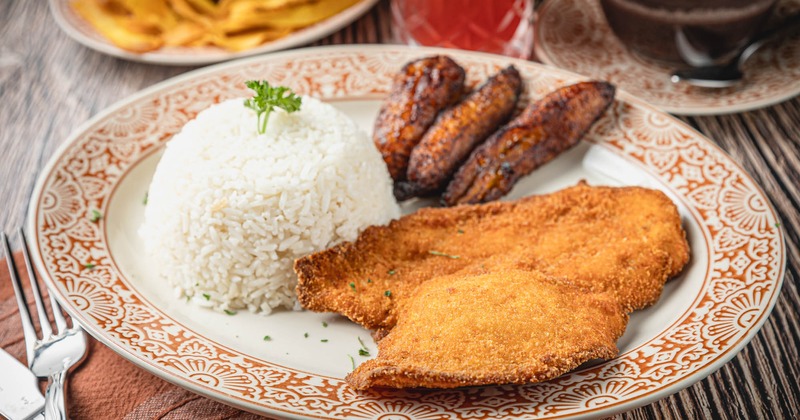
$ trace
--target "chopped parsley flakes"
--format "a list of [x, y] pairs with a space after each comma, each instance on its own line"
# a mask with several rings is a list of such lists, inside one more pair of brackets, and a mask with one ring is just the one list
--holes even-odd
[[370, 356], [369, 350], [365, 345], [361, 338], [357, 337], [358, 340], [361, 347], [358, 351], [358, 354], [365, 357]]
[[90, 222], [95, 223], [102, 219], [102, 213], [95, 209], [92, 209], [91, 213]]
[[439, 256], [441, 256], [453, 259], [458, 259], [461, 257], [457, 255], [453, 255], [441, 252], [439, 251], [431, 250], [430, 249], [429, 254]]

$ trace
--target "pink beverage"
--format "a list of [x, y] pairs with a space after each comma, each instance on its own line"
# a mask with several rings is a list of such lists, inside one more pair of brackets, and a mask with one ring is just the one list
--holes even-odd
[[532, 55], [533, 39], [533, 0], [391, 0], [395, 39], [410, 45], [437, 46], [494, 53], [527, 59]]

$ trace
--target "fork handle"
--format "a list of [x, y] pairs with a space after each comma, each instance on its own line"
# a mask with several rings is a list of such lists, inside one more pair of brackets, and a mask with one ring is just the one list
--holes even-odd
[[45, 394], [45, 399], [44, 414], [45, 420], [67, 420], [65, 400], [65, 381], [67, 374], [66, 369], [49, 376]]

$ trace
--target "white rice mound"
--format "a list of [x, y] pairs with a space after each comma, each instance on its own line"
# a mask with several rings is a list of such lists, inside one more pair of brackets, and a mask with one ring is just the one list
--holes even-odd
[[243, 105], [244, 99], [226, 101], [203, 111], [167, 144], [150, 186], [143, 224], [140, 229], [147, 255], [159, 274], [174, 286], [179, 296], [220, 311], [245, 309], [266, 314], [276, 307], [298, 308], [295, 292], [297, 279], [292, 267], [295, 259], [343, 241], [352, 241], [367, 226], [385, 224], [401, 213], [392, 193], [392, 182], [384, 162], [370, 139], [350, 118], [330, 105], [305, 96], [300, 111], [289, 114], [281, 110], [272, 111], [265, 134], [258, 135], [256, 113]]

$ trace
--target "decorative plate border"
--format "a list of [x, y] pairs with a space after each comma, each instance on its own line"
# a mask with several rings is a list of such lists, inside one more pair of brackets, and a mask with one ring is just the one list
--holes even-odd
[[[705, 377], [735, 355], [756, 333], [773, 307], [783, 281], [786, 258], [782, 231], [777, 227], [776, 214], [755, 182], [719, 148], [684, 124], [621, 91], [608, 114], [593, 127], [591, 136], [598, 144], [643, 167], [678, 196], [690, 208], [709, 246], [709, 268], [698, 298], [674, 324], [644, 344], [611, 360], [540, 384], [468, 388], [456, 390], [379, 390], [358, 394], [341, 379], [301, 372], [243, 354], [188, 330], [145, 300], [116, 267], [106, 243], [104, 224], [88, 222], [91, 209], [105, 209], [114, 187], [131, 167], [158, 148], [199, 111], [220, 100], [245, 94], [242, 81], [261, 77], [325, 99], [384, 97], [391, 84], [391, 74], [410, 58], [435, 53], [449, 54], [468, 69], [470, 81], [476, 81], [513, 62], [525, 77], [527, 94], [534, 97], [585, 77], [534, 63], [484, 54], [438, 49], [415, 49], [398, 46], [348, 46], [297, 50], [228, 63], [192, 72], [154, 86], [112, 106], [75, 131], [50, 160], [37, 183], [29, 211], [28, 229], [36, 245], [33, 254], [38, 269], [58, 300], [92, 335], [131, 361], [173, 383], [244, 409], [272, 415], [326, 418], [382, 418], [389, 415], [422, 419], [601, 416], [627, 410], [669, 395]], [[97, 265], [90, 272], [82, 267], [87, 260]]]
[[292, 33], [286, 36], [245, 51], [231, 52], [216, 47], [171, 47], [140, 54], [124, 50], [112, 44], [96, 31], [92, 26], [73, 11], [69, 4], [71, 0], [49, 0], [49, 8], [54, 19], [63, 32], [80, 44], [105, 54], [133, 61], [170, 65], [203, 65], [266, 53], [299, 46], [317, 40], [335, 32], [356, 20], [373, 7], [379, 0], [362, 0], [337, 14], [315, 24]]
[[[610, 81], [667, 112], [679, 115], [711, 115], [745, 111], [764, 107], [784, 101], [800, 94], [800, 35], [795, 34], [791, 37], [796, 42], [784, 42], [763, 47], [746, 64], [746, 84], [741, 87], [718, 89], [699, 88], [686, 84], [674, 84], [669, 80], [673, 66], [647, 60], [630, 53], [613, 34], [606, 22], [598, 0], [547, 0], [537, 10], [535, 49], [537, 57], [545, 63], [596, 78]], [[780, 0], [775, 14], [782, 17], [800, 9], [800, 0]]]

